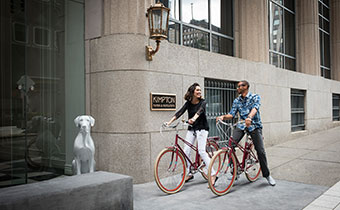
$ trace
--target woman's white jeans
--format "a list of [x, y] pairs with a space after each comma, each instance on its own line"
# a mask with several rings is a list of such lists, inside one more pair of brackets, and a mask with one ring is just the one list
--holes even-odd
[[[206, 150], [206, 143], [208, 135], [208, 131], [204, 130], [196, 130], [195, 132], [190, 130], [189, 129], [186, 135], [186, 141], [190, 143], [190, 144], [194, 144], [196, 138], [197, 138], [198, 144], [198, 151], [200, 156], [203, 160], [205, 163], [205, 167], [206, 171], [208, 171], [208, 167], [210, 163], [210, 158], [207, 153]], [[192, 149], [186, 144], [185, 143], [184, 149], [183, 149], [185, 154], [190, 158], [190, 154]], [[187, 161], [187, 173], [191, 172], [190, 171], [190, 164], [188, 160]], [[212, 175], [215, 175], [215, 172], [212, 168]], [[195, 135], [196, 132], [196, 137]]]

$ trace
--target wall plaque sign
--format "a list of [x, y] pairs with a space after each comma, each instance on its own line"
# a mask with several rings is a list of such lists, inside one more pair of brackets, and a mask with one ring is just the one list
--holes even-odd
[[154, 93], [150, 93], [150, 107], [152, 111], [175, 111], [176, 109], [176, 94], [155, 93]]

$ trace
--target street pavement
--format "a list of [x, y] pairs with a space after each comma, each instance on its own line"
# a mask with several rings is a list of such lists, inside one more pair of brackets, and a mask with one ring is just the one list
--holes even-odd
[[194, 179], [184, 185], [180, 192], [172, 195], [168, 195], [162, 192], [154, 182], [134, 185], [134, 210], [143, 209], [148, 210], [159, 209], [163, 210], [172, 209], [180, 210], [221, 209], [240, 209], [263, 210], [269, 209], [282, 210], [306, 209], [310, 210], [325, 209], [333, 209], [340, 210], [340, 127], [335, 128], [299, 138], [270, 147], [266, 147], [267, 157], [271, 174], [276, 180], [277, 184], [273, 187], [268, 184], [265, 178], [261, 178], [253, 183], [248, 182], [243, 173], [236, 182], [229, 193], [223, 196], [217, 196], [211, 192], [206, 181], [197, 172]]

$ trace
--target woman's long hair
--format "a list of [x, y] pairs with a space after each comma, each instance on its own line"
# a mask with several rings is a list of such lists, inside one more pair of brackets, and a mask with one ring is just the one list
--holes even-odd
[[197, 83], [195, 83], [191, 85], [188, 89], [184, 97], [184, 99], [188, 101], [192, 101], [194, 93], [195, 90], [197, 86], [201, 86]]

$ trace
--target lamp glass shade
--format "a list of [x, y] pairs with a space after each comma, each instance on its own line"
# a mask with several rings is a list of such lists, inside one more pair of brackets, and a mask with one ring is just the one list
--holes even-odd
[[169, 15], [170, 9], [165, 7], [162, 3], [158, 3], [154, 6], [151, 6], [148, 10], [149, 25], [150, 37], [151, 39], [160, 40], [165, 39], [167, 38], [168, 28]]

